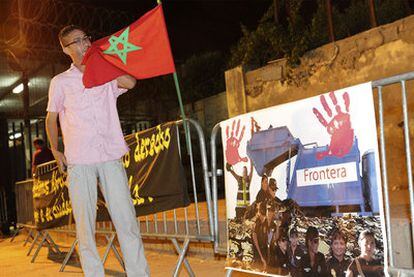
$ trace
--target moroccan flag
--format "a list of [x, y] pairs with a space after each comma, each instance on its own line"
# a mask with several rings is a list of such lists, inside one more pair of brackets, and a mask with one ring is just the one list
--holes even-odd
[[86, 65], [83, 77], [84, 86], [88, 88], [104, 84], [122, 75], [127, 74], [134, 76], [137, 79], [144, 79], [176, 72], [172, 55], [162, 9], [162, 4], [148, 12], [139, 19], [126, 28], [123, 29], [110, 36], [98, 40], [94, 42], [86, 54], [82, 63]]

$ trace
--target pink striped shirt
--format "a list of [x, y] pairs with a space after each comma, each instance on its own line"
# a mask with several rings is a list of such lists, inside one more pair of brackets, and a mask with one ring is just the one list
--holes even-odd
[[48, 112], [57, 112], [59, 115], [59, 120], [63, 135], [64, 147], [64, 151], [68, 164], [89, 164], [119, 159], [129, 150], [124, 139], [119, 120], [116, 103], [118, 96], [127, 91], [126, 89], [118, 88], [116, 79], [103, 85], [88, 89], [83, 86], [82, 79], [83, 74], [77, 67], [72, 64], [68, 70], [54, 77], [51, 81], [49, 91], [49, 99], [47, 109]]

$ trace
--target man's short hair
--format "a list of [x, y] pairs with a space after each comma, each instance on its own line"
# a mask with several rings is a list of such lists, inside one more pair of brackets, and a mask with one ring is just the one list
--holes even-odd
[[64, 37], [71, 33], [72, 31], [77, 30], [83, 30], [82, 28], [76, 25], [68, 25], [64, 27], [60, 30], [60, 31], [58, 35], [59, 40], [62, 45], [63, 45], [63, 41], [62, 41]]
[[278, 242], [283, 241], [289, 241], [288, 235], [286, 231], [281, 231], [281, 233], [278, 238], [277, 240]]
[[298, 237], [298, 232], [295, 228], [291, 228], [293, 229], [290, 229], [289, 233], [289, 237], [293, 237], [294, 236]]
[[36, 144], [42, 147], [43, 145], [44, 147], [44, 140], [40, 138], [37, 138], [33, 140], [33, 144]]
[[306, 232], [305, 238], [306, 244], [307, 246], [308, 241], [310, 241], [312, 239], [317, 238], [319, 237], [319, 233], [316, 227], [312, 226], [309, 226]]
[[334, 231], [331, 236], [331, 243], [332, 245], [335, 240], [339, 240], [342, 239], [345, 243], [346, 244], [348, 239], [347, 238], [346, 234], [342, 231], [342, 230], [338, 229]]
[[373, 231], [369, 230], [366, 230], [362, 231], [359, 235], [358, 240], [359, 244], [362, 240], [367, 238], [368, 237], [372, 237], [375, 242], [375, 235]]
[[274, 178], [270, 178], [269, 181], [269, 186], [272, 190], [276, 190], [278, 188], [276, 180]]

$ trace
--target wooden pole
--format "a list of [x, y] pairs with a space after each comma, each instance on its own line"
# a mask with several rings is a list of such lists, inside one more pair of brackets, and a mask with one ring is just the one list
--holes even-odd
[[330, 42], [334, 42], [335, 40], [333, 24], [332, 11], [332, 4], [331, 0], [326, 0], [327, 17], [328, 21], [328, 30], [329, 38]]
[[369, 2], [370, 19], [371, 26], [372, 28], [377, 27], [377, 22], [375, 12], [375, 5], [374, 0], [368, 0]]

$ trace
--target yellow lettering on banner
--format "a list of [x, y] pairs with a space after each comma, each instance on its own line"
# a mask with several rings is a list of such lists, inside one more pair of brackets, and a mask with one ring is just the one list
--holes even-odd
[[132, 194], [133, 202], [134, 205], [140, 205], [144, 203], [145, 201], [145, 199], [144, 199], [139, 196], [139, 186], [136, 184], [135, 183]]
[[147, 202], [151, 203], [154, 199], [151, 197], [146, 198], [139, 195], [139, 185], [137, 184], [133, 184], [133, 176], [130, 176], [129, 179], [129, 187], [133, 186], [132, 194], [132, 198], [134, 206], [142, 205], [143, 204]]
[[52, 172], [52, 178], [47, 180], [40, 180], [40, 178], [35, 179], [34, 182], [32, 192], [33, 190], [33, 198], [40, 198], [47, 195], [57, 192], [60, 188], [62, 188], [67, 185], [66, 184], [66, 180], [65, 176], [61, 175], [58, 176], [58, 171], [56, 170]]
[[69, 201], [64, 199], [64, 194], [62, 193], [60, 197], [61, 201], [62, 200], [60, 205], [58, 204], [57, 203], [59, 199], [56, 199], [54, 204], [52, 207], [52, 213], [54, 218], [57, 219], [70, 214], [72, 211], [71, 205]]
[[155, 153], [155, 136], [153, 135], [150, 140], [150, 138], [147, 139], [150, 146], [150, 150], [149, 152], [150, 156], [153, 156]]
[[135, 162], [141, 162], [149, 156], [153, 156], [169, 148], [170, 143], [171, 139], [170, 128], [167, 128], [163, 131], [160, 124], [156, 127], [157, 133], [150, 135], [152, 137], [140, 138], [137, 132], [135, 135], [135, 139], [137, 144], [134, 150], [134, 158]]
[[40, 222], [42, 222], [42, 224], [45, 220], [44, 216], [44, 212], [43, 209], [40, 209], [40, 213], [39, 218], [40, 216]]
[[34, 212], [34, 217], [35, 223], [39, 222], [39, 212], [35, 211]]
[[145, 139], [141, 139], [141, 144], [140, 151], [139, 160], [141, 161], [145, 159], [148, 155], [148, 151], [146, 146]]
[[52, 180], [51, 184], [52, 188], [50, 193], [52, 193], [56, 192], [60, 189], [65, 187], [66, 183], [66, 178], [62, 175], [61, 174], [58, 178], [57, 176], [58, 174], [58, 170], [55, 170], [52, 174]]
[[168, 150], [170, 142], [171, 141], [170, 128], [167, 128], [165, 132], [165, 137], [163, 137], [163, 144]]
[[52, 209], [49, 207], [46, 208], [45, 217], [47, 222], [49, 222], [53, 220], [52, 213]]
[[135, 147], [134, 154], [134, 158], [135, 162], [136, 162], [140, 161], [139, 154], [139, 136], [137, 132], [135, 135], [135, 138], [137, 142], [137, 146]]
[[132, 184], [133, 180], [133, 176], [132, 175], [129, 177], [128, 184], [129, 189], [131, 189]]
[[124, 168], [128, 168], [130, 164], [130, 154], [128, 151], [123, 157], [122, 159], [124, 167]]
[[43, 196], [44, 195], [48, 195], [49, 193], [49, 186], [50, 180], [41, 181], [39, 178], [34, 180], [33, 189], [32, 188], [33, 196], [34, 198], [38, 198]]

